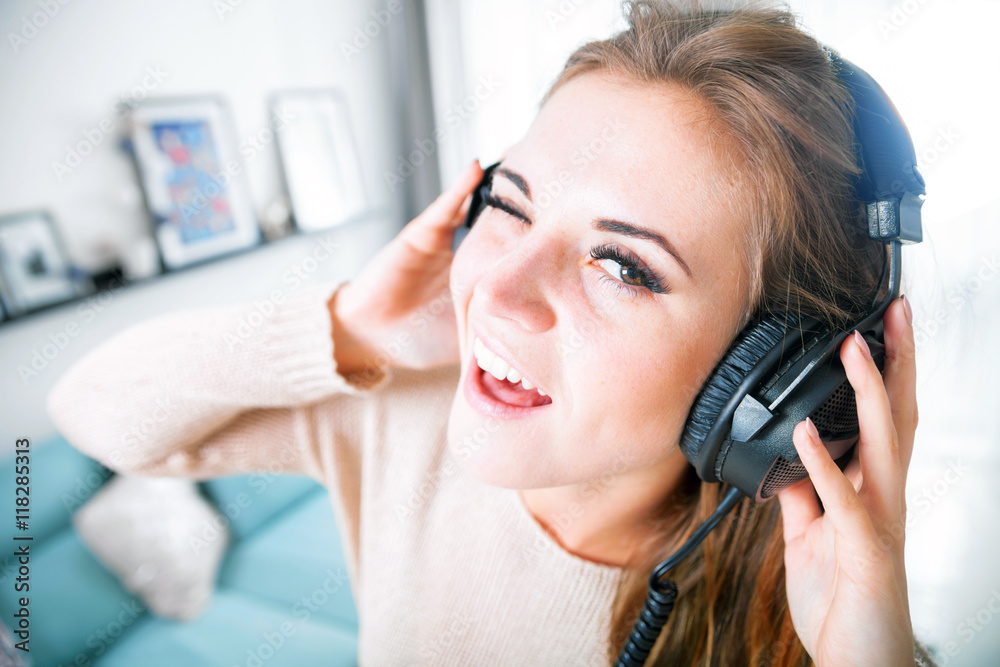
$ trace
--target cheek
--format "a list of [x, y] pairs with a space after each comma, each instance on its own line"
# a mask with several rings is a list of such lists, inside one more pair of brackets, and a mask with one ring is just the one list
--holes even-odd
[[451, 294], [460, 326], [464, 327], [469, 303], [475, 286], [500, 260], [503, 255], [503, 248], [489, 229], [479, 227], [478, 222], [461, 243], [455, 253], [451, 264], [449, 277]]
[[626, 326], [585, 339], [585, 345], [577, 354], [566, 355], [566, 372], [571, 377], [570, 386], [579, 388], [572, 393], [576, 415], [590, 415], [584, 418], [583, 430], [597, 429], [605, 435], [631, 441], [639, 448], [652, 455], [662, 454], [662, 449], [676, 443], [680, 436], [691, 405], [701, 386], [701, 379], [704, 374], [705, 352], [700, 346], [687, 343], [681, 338], [684, 332], [672, 329], [664, 322], [659, 336], [652, 340], [648, 335], [650, 327]]
[[475, 227], [468, 234], [459, 246], [454, 255], [450, 270], [450, 287], [456, 303], [466, 303], [474, 285], [487, 271], [487, 267], [492, 266], [488, 244], [483, 243], [481, 238], [483, 230]]
[[455, 254], [452, 261], [449, 278], [451, 292], [456, 303], [464, 302], [466, 294], [470, 291], [472, 281], [471, 280], [474, 264], [469, 261], [469, 254], [466, 250], [464, 242]]
[[449, 287], [453, 304], [455, 309], [456, 317], [461, 332], [465, 327], [467, 307], [471, 296], [472, 288], [479, 276], [478, 268], [467, 237], [459, 247], [453, 258], [449, 274]]

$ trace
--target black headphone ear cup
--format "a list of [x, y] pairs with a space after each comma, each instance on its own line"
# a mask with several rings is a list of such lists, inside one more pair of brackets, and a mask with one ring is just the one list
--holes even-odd
[[694, 464], [700, 449], [712, 427], [730, 398], [757, 363], [773, 348], [782, 342], [788, 329], [798, 326], [798, 316], [783, 313], [765, 316], [745, 327], [716, 366], [696, 398], [689, 413], [679, 446], [687, 460]]
[[492, 177], [494, 169], [501, 163], [497, 162], [487, 167], [484, 171], [481, 179], [473, 191], [469, 209], [466, 215], [463, 226], [467, 228], [471, 228], [480, 214], [486, 208], [485, 199], [489, 194], [492, 186]]
[[480, 181], [473, 190], [469, 206], [462, 225], [453, 231], [452, 250], [455, 254], [459, 247], [478, 217], [486, 207], [485, 200], [491, 190], [493, 170], [500, 164], [496, 162], [486, 168]]

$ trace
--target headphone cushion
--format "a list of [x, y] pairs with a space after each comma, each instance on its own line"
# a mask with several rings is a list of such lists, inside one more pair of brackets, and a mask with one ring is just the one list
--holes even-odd
[[788, 329], [798, 326], [798, 316], [783, 313], [769, 315], [747, 326], [738, 336], [713, 371], [697, 396], [689, 413], [680, 443], [681, 451], [690, 463], [695, 464], [698, 453], [708, 434], [728, 401], [755, 365], [774, 347], [782, 342]]

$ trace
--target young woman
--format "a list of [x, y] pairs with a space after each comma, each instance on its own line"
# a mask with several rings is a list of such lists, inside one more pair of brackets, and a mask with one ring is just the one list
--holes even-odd
[[[867, 308], [878, 283], [883, 247], [855, 230], [850, 178], [856, 173], [847, 95], [821, 47], [781, 9], [757, 8], [724, 13], [688, 13], [661, 2], [626, 2], [629, 29], [609, 40], [585, 44], [571, 56], [524, 138], [504, 152], [487, 207], [454, 256], [450, 244], [483, 172], [476, 161], [352, 280], [288, 293], [248, 338], [232, 336], [247, 307], [186, 310], [145, 321], [108, 341], [67, 372], [50, 394], [50, 414], [73, 445], [110, 467], [129, 474], [209, 478], [272, 467], [313, 477], [329, 488], [341, 530], [360, 619], [359, 658], [362, 665], [609, 665], [617, 655], [644, 600], [649, 572], [712, 514], [722, 493], [717, 485], [700, 482], [677, 444], [698, 389], [750, 317], [758, 311], [802, 311], [842, 327]], [[903, 555], [904, 487], [917, 421], [911, 311], [903, 296], [885, 313], [886, 368], [880, 376], [861, 337], [849, 337], [839, 352], [857, 396], [861, 435], [856, 458], [842, 474], [808, 422], [797, 425], [793, 441], [811, 477], [759, 506], [748, 499], [672, 575], [681, 593], [648, 665], [933, 665], [911, 631]], [[157, 427], [152, 417], [166, 397], [171, 408]]]

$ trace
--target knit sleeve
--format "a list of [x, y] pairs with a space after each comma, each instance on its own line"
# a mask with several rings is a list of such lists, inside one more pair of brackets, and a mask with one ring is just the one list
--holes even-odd
[[323, 473], [312, 425], [312, 404], [337, 394], [359, 397], [370, 394], [391, 380], [392, 370], [383, 366], [365, 375], [346, 377], [337, 370], [333, 354], [332, 325], [328, 307], [347, 281], [305, 288], [279, 297], [234, 306], [188, 309], [157, 316], [129, 327], [86, 354], [59, 378], [47, 398], [47, 409], [55, 425], [74, 447], [115, 471], [141, 475], [180, 476], [202, 479], [265, 469], [309, 476], [322, 482]]

